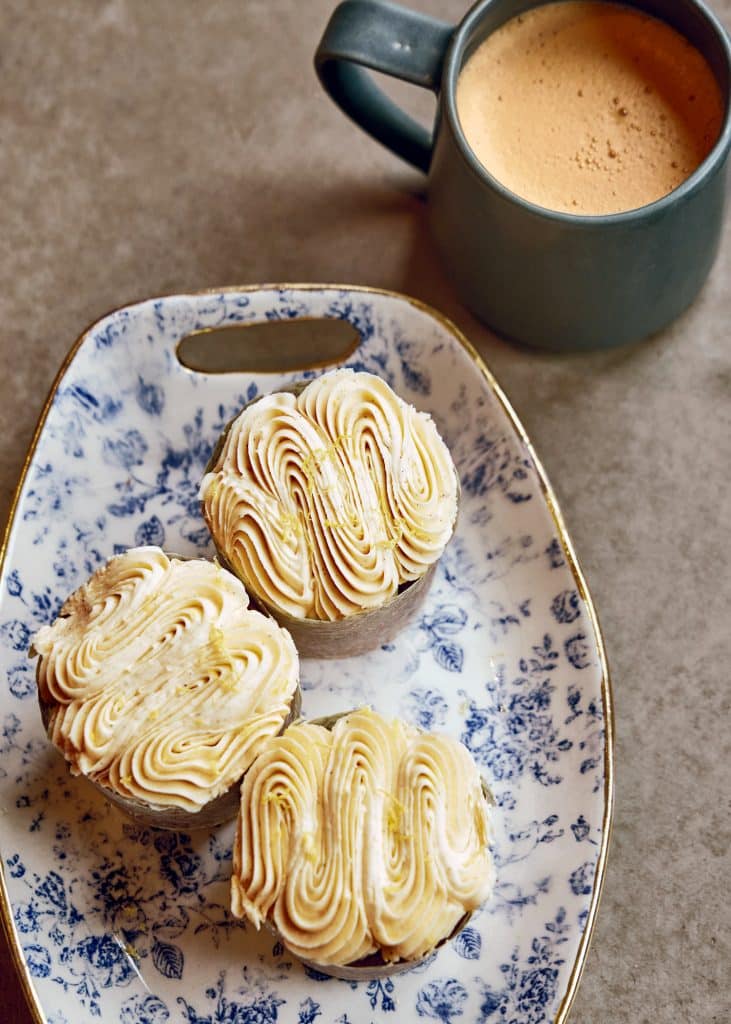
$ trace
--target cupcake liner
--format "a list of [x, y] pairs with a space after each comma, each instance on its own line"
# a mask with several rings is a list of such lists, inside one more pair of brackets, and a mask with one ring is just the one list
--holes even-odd
[[354, 981], [367, 981], [389, 977], [409, 971], [428, 961], [436, 952], [453, 939], [465, 928], [473, 916], [473, 912], [467, 912], [460, 920], [450, 934], [438, 942], [434, 948], [416, 960], [410, 961], [405, 960], [390, 962], [384, 961], [380, 953], [375, 953], [352, 964], [341, 966], [320, 964], [300, 957], [301, 962], [306, 966], [321, 973], [343, 980]]
[[[279, 625], [289, 632], [301, 657], [331, 659], [352, 657], [364, 654], [393, 640], [414, 616], [422, 605], [432, 584], [438, 563], [434, 562], [422, 577], [405, 585], [378, 608], [365, 610], [343, 619], [330, 621], [290, 616], [247, 589], [252, 606], [275, 619]], [[217, 548], [217, 557], [223, 567], [237, 575], [222, 553]], [[246, 581], [240, 576], [241, 581], [246, 587]]]

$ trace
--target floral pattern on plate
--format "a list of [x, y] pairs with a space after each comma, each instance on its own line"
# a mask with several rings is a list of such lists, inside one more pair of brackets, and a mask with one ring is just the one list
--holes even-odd
[[[15, 935], [45, 1020], [53, 1024], [119, 1019], [124, 1024], [313, 1024], [356, 1024], [403, 1015], [446, 1023], [533, 1024], [563, 1019], [582, 963], [601, 883], [611, 802], [611, 728], [605, 664], [593, 614], [541, 471], [493, 381], [451, 326], [420, 304], [386, 292], [325, 286], [293, 286], [163, 298], [128, 307], [103, 318], [83, 336], [57, 385], [23, 482], [8, 539], [0, 587], [0, 650], [6, 686], [0, 708], [0, 853]], [[345, 364], [381, 375], [402, 397], [432, 414], [455, 459], [463, 485], [460, 519], [423, 609], [396, 641], [358, 659], [302, 662], [303, 714], [315, 716], [365, 703], [429, 729], [443, 730], [462, 739], [484, 771], [496, 800], [493, 844], [499, 879], [493, 897], [456, 939], [418, 968], [392, 978], [359, 983], [333, 980], [292, 960], [280, 943], [232, 919], [227, 905], [233, 824], [211, 832], [169, 833], [141, 828], [123, 818], [82, 779], [73, 778], [45, 738], [35, 699], [34, 667], [26, 654], [33, 631], [53, 617], [65, 597], [109, 556], [134, 544], [157, 544], [179, 554], [213, 554], [196, 497], [203, 470], [222, 427], [247, 400], [316, 372], [253, 375], [193, 373], [180, 365], [174, 352], [181, 337], [201, 328], [304, 316], [345, 318], [357, 328], [362, 342]]]

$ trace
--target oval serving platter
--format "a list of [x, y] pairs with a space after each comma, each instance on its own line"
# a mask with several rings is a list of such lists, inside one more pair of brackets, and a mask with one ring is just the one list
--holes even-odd
[[[358, 1024], [399, 1019], [525, 1024], [565, 1021], [583, 968], [601, 890], [612, 809], [612, 728], [609, 680], [597, 618], [550, 487], [527, 437], [488, 369], [456, 328], [429, 308], [391, 292], [327, 285], [248, 287], [150, 300], [115, 311], [97, 322], [77, 341], [56, 380], [31, 447], [6, 534], [0, 583], [0, 688], [0, 836], [2, 913], [34, 1019], [51, 1024], [120, 1020], [124, 1024], [244, 1024]], [[363, 704], [462, 739], [477, 760], [495, 796], [493, 846], [498, 878], [495, 894], [458, 937], [418, 969], [390, 978], [355, 983], [326, 977], [297, 963], [270, 935], [232, 921], [227, 905], [233, 825], [186, 834], [143, 829], [124, 818], [82, 779], [73, 778], [45, 738], [35, 698], [34, 666], [26, 655], [32, 633], [52, 618], [67, 594], [118, 549], [148, 542], [182, 554], [213, 554], [196, 498], [201, 476], [220, 431], [239, 407], [259, 394], [319, 371], [202, 374], [180, 365], [176, 347], [191, 334], [229, 325], [319, 318], [348, 321], [361, 338], [343, 364], [380, 374], [407, 401], [432, 414], [454, 457], [463, 484], [460, 520], [423, 607], [395, 641], [357, 659], [302, 661], [303, 714], [312, 717]]]

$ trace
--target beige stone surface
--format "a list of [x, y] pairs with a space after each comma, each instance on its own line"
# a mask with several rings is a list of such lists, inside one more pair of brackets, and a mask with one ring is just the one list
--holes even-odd
[[[547, 467], [588, 577], [606, 634], [616, 701], [617, 806], [608, 873], [598, 925], [572, 1019], [578, 1024], [729, 1021], [729, 806], [731, 753], [729, 749], [731, 369], [731, 218], [727, 219], [721, 256], [699, 301], [675, 326], [638, 347], [587, 355], [544, 355], [518, 350], [495, 338], [461, 307], [439, 265], [425, 225], [424, 180], [352, 126], [323, 94], [312, 69], [312, 55], [333, 4], [330, 0], [106, 0], [5, 0], [0, 7], [0, 352], [0, 512], [4, 518], [44, 396], [67, 349], [85, 326], [110, 308], [148, 295], [227, 284], [287, 280], [362, 283], [404, 290], [436, 306], [455, 320], [479, 347], [507, 391]], [[4, 959], [0, 972], [1, 1019], [26, 1023], [17, 985]], [[456, 22], [467, 6], [455, 0], [413, 0], [413, 6]], [[400, 88], [412, 108], [428, 115], [433, 98]], [[715, 0], [715, 9], [731, 28], [731, 0]]]

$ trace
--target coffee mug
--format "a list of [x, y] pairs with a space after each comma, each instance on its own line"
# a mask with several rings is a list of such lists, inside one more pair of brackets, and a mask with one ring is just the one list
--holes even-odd
[[[697, 169], [675, 189], [654, 203], [624, 212], [597, 216], [574, 215], [543, 208], [513, 193], [490, 174], [474, 155], [460, 126], [455, 100], [456, 81], [467, 59], [488, 35], [510, 19], [536, 6], [536, 0], [480, 0], [456, 27], [381, 0], [347, 0], [335, 9], [316, 53], [315, 64], [321, 82], [336, 103], [368, 133], [428, 175], [428, 205], [430, 225], [444, 264], [466, 306], [498, 333], [531, 346], [555, 350], [583, 350], [616, 346], [641, 339], [664, 327], [690, 305], [706, 279], [718, 251], [725, 197], [727, 157], [731, 146], [731, 46], [724, 28], [700, 0], [629, 0], [629, 5], [669, 23], [701, 52], [716, 77], [725, 100], [724, 122], [716, 145]], [[433, 133], [416, 122], [379, 90], [365, 68], [374, 69], [434, 91], [439, 97]]]

